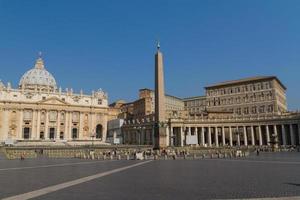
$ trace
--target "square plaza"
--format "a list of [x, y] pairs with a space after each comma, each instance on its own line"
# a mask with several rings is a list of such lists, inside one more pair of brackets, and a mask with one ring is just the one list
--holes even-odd
[[[299, 174], [300, 158], [298, 152], [282, 152], [280, 153], [262, 153], [258, 156], [252, 153], [249, 157], [230, 159], [226, 158], [222, 159], [156, 160], [139, 161], [129, 160], [114, 161], [104, 160], [54, 159], [40, 158], [36, 159], [18, 160], [9, 161], [5, 160], [0, 161], [1, 165], [0, 172], [1, 177], [0, 184], [0, 198], [7, 199], [86, 199], [185, 199], [244, 199], [261, 198], [300, 199], [300, 181]], [[90, 179], [86, 178], [94, 176]]]

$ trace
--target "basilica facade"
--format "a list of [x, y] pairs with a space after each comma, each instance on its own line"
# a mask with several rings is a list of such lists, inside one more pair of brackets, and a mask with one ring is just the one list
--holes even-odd
[[107, 94], [100, 89], [91, 93], [93, 94], [87, 95], [80, 91], [80, 93], [74, 93], [72, 89], [64, 89], [58, 88], [55, 78], [46, 70], [43, 59], [40, 56], [36, 61], [35, 66], [24, 74], [21, 79], [17, 88], [12, 88], [10, 83], [5, 84], [0, 81], [0, 142], [15, 141], [62, 141], [66, 142], [71, 141], [83, 141], [87, 140], [106, 141], [107, 122], [111, 117], [109, 113]]

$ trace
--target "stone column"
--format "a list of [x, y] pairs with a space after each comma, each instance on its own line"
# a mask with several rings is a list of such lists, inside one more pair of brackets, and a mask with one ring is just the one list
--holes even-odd
[[211, 133], [211, 127], [208, 127], [208, 146], [211, 147], [212, 146]]
[[8, 138], [9, 126], [9, 111], [7, 109], [3, 109], [2, 116], [2, 138], [0, 134], [0, 136], [2, 141], [4, 141]]
[[45, 133], [44, 134], [45, 140], [49, 140], [49, 113], [47, 109], [45, 112], [45, 117], [46, 115], [45, 120]]
[[[96, 113], [93, 112], [91, 115], [91, 127], [90, 127], [92, 135], [93, 134], [95, 134], [96, 130], [95, 131], [96, 125]], [[90, 134], [89, 137], [91, 136]], [[103, 135], [105, 135], [104, 133]], [[103, 128], [104, 130], [104, 127]], [[104, 140], [105, 142], [105, 139]]]
[[[80, 139], [87, 139], [85, 138], [84, 137], [83, 133], [84, 119], [84, 113], [80, 112], [79, 115], [79, 123], [78, 134], [78, 138]], [[96, 131], [92, 130], [92, 134], [94, 134], [95, 136], [96, 137], [95, 132]], [[90, 139], [95, 139], [93, 138], [87, 138]]]
[[255, 141], [254, 132], [254, 128], [255, 127], [251, 126], [251, 138], [252, 146], [255, 146]]
[[56, 127], [57, 125], [56, 130], [56, 140], [60, 140], [60, 122], [61, 112], [59, 111], [57, 111], [57, 123]]
[[22, 139], [23, 127], [23, 110], [20, 110], [19, 115], [19, 122], [18, 126], [17, 139]]
[[241, 146], [240, 137], [239, 127], [236, 127], [237, 131], [237, 145], [240, 146]]
[[232, 130], [232, 128], [230, 125], [229, 127], [229, 140], [231, 148], [233, 145]]
[[37, 112], [37, 124], [36, 135], [36, 139], [40, 139], [40, 133], [41, 119], [41, 113], [39, 109]]
[[205, 135], [204, 130], [205, 132], [205, 127], [202, 127], [201, 130], [201, 143], [203, 147], [205, 144]]
[[198, 127], [195, 127], [195, 133], [197, 140], [197, 144], [199, 144], [198, 137]]
[[273, 126], [274, 130], [274, 142], [277, 148], [278, 146], [278, 136], [277, 125], [276, 124]]
[[[174, 127], [170, 126], [170, 146], [174, 146], [174, 135], [173, 128]], [[145, 143], [148, 144], [148, 142]]]
[[293, 126], [293, 124], [290, 124], [290, 133], [291, 141], [291, 145], [295, 145], [295, 136]]
[[[128, 144], [132, 144], [132, 139], [131, 130], [129, 130], [127, 131], [127, 135], [128, 141], [127, 139]], [[130, 129], [130, 128], [129, 127], [129, 129]]]
[[215, 146], [218, 147], [219, 147], [218, 134], [218, 127], [215, 127]]
[[68, 127], [69, 113], [67, 110], [65, 113], [64, 129], [64, 136], [66, 140], [70, 140], [68, 131]]
[[[156, 128], [152, 127], [151, 136], [151, 144], [154, 144], [155, 140], [155, 129]], [[179, 139], [182, 140], [181, 138]], [[180, 135], [181, 136], [181, 132]], [[181, 130], [181, 129], [180, 128], [180, 130]], [[180, 143], [180, 145], [181, 145], [181, 144]]]
[[68, 126], [69, 124], [68, 129], [69, 138], [73, 139], [72, 136], [72, 127], [73, 119], [72, 121], [73, 116], [73, 113], [71, 112], [69, 112], [69, 119]]
[[223, 125], [222, 130], [222, 145], [225, 146], [226, 144], [225, 130], [225, 128]]
[[247, 133], [247, 131], [246, 126], [243, 126], [243, 131], [244, 141], [244, 145], [247, 146], [248, 146]]
[[191, 136], [191, 127], [187, 127], [187, 131], [189, 136]]
[[266, 135], [267, 141], [267, 145], [270, 146], [270, 138], [269, 125], [266, 125]]
[[184, 127], [180, 127], [180, 131], [181, 141], [180, 143], [182, 143], [179, 145], [184, 146], [184, 140], [185, 134], [183, 128]]
[[259, 124], [258, 128], [259, 136], [259, 145], [262, 146], [263, 145], [262, 136], [261, 126]]
[[35, 139], [36, 137], [36, 133], [37, 135], [36, 131], [37, 123], [37, 112], [38, 111], [34, 110], [32, 112], [32, 125], [30, 137], [29, 139]]
[[141, 140], [142, 142], [142, 134], [143, 130], [142, 127], [139, 131], [138, 129], [137, 136], [137, 142], [140, 146], [142, 144]]
[[283, 145], [287, 145], [286, 142], [286, 135], [285, 126], [283, 123], [282, 128], [282, 143]]

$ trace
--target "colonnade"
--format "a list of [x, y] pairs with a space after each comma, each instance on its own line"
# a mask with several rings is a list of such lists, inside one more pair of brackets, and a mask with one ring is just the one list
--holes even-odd
[[[279, 123], [277, 124], [269, 124], [265, 125], [259, 124], [251, 124], [241, 125], [237, 124], [229, 125], [228, 124], [222, 125], [177, 125], [175, 124], [168, 127], [169, 146], [176, 146], [197, 145], [205, 147], [236, 146], [269, 146], [274, 145], [283, 146], [300, 145], [300, 123]], [[150, 126], [142, 126], [138, 127], [127, 127], [126, 129], [122, 129], [123, 140], [125, 144], [152, 145], [154, 142], [154, 129]]]
[[283, 146], [290, 145], [300, 145], [300, 124], [292, 124], [278, 124], [262, 125], [258, 124], [254, 125], [225, 125], [221, 126], [217, 125], [187, 126], [188, 125], [177, 127], [179, 126], [174, 126], [170, 127], [170, 146], [183, 146], [193, 144], [210, 147], [229, 146], [260, 146], [283, 145]]
[[123, 143], [126, 144], [146, 145], [150, 145], [154, 144], [154, 129], [151, 127], [144, 127], [142, 128], [137, 128], [122, 130], [123, 136]]
[[[19, 133], [23, 134], [22, 136], [19, 136], [19, 138], [26, 139], [43, 139], [47, 140], [52, 139], [58, 140], [61, 139], [65, 139], [69, 140], [73, 138], [72, 134], [73, 130], [73, 128], [77, 128], [76, 138], [80, 137], [79, 136], [79, 127], [83, 126], [82, 125], [82, 123], [79, 119], [77, 127], [76, 125], [75, 127], [72, 120], [72, 112], [66, 111], [63, 112], [59, 111], [54, 111], [57, 112], [57, 113], [55, 117], [56, 119], [51, 121], [49, 117], [50, 111], [46, 110], [33, 110], [32, 114], [32, 118], [30, 121], [26, 122], [26, 118], [25, 120], [21, 122], [23, 129], [27, 127], [29, 128], [30, 132], [28, 138], [24, 137], [25, 135], [24, 134], [24, 130]], [[44, 119], [41, 118], [42, 114], [44, 117]], [[21, 111], [22, 112], [22, 116], [23, 116], [23, 112]]]

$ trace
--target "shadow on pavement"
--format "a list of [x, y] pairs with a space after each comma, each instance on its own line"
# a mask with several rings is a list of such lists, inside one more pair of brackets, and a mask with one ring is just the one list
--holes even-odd
[[300, 187], [300, 183], [285, 183], [283, 184], [289, 185], [296, 186]]

